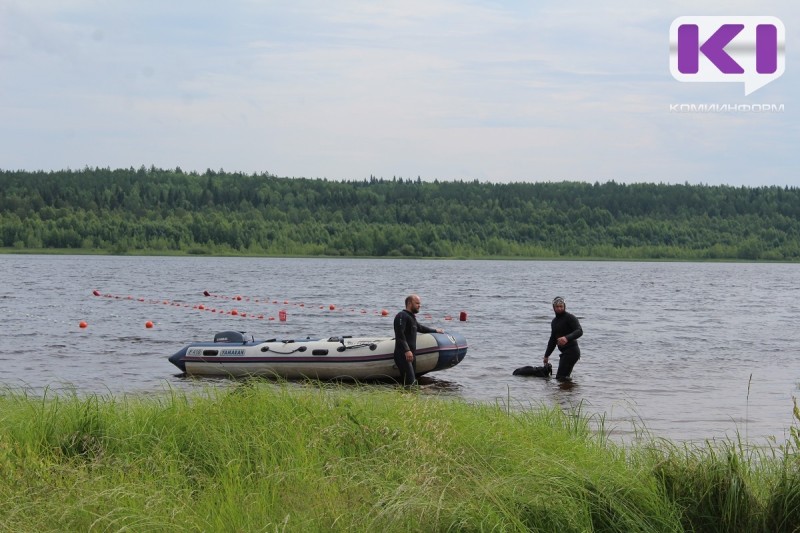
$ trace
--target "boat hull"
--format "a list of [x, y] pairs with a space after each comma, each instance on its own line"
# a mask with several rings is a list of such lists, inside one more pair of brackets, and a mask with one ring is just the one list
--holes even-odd
[[[232, 342], [198, 342], [187, 345], [168, 359], [186, 374], [198, 376], [221, 376], [238, 377], [257, 376], [296, 379], [308, 378], [325, 380], [342, 379], [369, 380], [374, 379], [398, 379], [400, 375], [393, 358], [394, 338], [357, 337], [333, 337], [324, 339], [274, 340], [263, 341], [238, 339], [234, 333]], [[464, 336], [457, 333], [431, 334], [418, 334], [415, 368], [417, 376], [453, 367], [465, 357], [468, 345]]]

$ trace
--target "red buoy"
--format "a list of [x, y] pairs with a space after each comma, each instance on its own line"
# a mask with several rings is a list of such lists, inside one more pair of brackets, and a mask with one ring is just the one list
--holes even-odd
[[461, 311], [459, 315], [459, 321], [463, 322], [466, 321], [467, 321], [467, 314], [465, 311]]
[[334, 304], [330, 304], [329, 307], [330, 310], [335, 310], [336, 306]]
[[152, 321], [148, 321], [145, 323], [145, 327], [149, 329], [152, 328], [153, 328], [154, 325]]
[[287, 312], [284, 310], [280, 310], [279, 313], [279, 321], [284, 322], [287, 320]]
[[94, 290], [93, 293], [94, 296], [100, 296], [101, 294], [98, 290]]
[[381, 311], [381, 316], [388, 316], [389, 312], [387, 311], [389, 310], [383, 309]]
[[205, 295], [203, 296], [209, 297], [210, 295], [210, 293], [206, 290], [204, 290], [203, 294]]
[[79, 323], [79, 327], [83, 329], [88, 327], [88, 325], [86, 321], [82, 321]]

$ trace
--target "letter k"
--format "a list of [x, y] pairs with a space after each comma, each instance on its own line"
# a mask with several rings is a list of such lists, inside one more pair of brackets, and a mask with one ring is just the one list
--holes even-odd
[[678, 29], [678, 71], [684, 74], [696, 74], [699, 70], [699, 54], [703, 53], [716, 67], [722, 74], [742, 74], [745, 70], [723, 50], [744, 28], [744, 24], [724, 24], [701, 45], [699, 45], [699, 35], [698, 26], [694, 24], [683, 24]]

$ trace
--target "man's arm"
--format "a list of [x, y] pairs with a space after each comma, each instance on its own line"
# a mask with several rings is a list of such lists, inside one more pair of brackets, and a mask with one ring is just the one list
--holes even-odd
[[544, 357], [547, 358], [551, 355], [555, 348], [557, 343], [557, 338], [551, 335], [548, 342], [545, 353]]
[[568, 324], [571, 331], [569, 334], [565, 335], [568, 341], [576, 340], [583, 335], [583, 331], [579, 321], [573, 314], [569, 318]]
[[443, 330], [439, 328], [432, 328], [418, 323], [418, 331], [421, 333], [443, 333]]

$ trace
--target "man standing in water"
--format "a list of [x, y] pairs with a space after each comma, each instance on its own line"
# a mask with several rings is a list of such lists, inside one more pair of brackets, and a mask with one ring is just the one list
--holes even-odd
[[583, 333], [579, 320], [573, 314], [566, 312], [566, 303], [562, 297], [556, 297], [552, 303], [555, 316], [551, 323], [551, 334], [548, 342], [543, 361], [546, 366], [549, 362], [549, 357], [557, 345], [560, 352], [560, 356], [556, 379], [560, 381], [570, 380], [570, 375], [574, 366], [580, 358], [580, 350], [577, 340]]
[[399, 312], [394, 319], [395, 346], [394, 353], [394, 360], [400, 372], [403, 386], [409, 388], [417, 383], [415, 373], [416, 338], [418, 333], [443, 333], [442, 329], [431, 328], [418, 323], [415, 316], [420, 311], [421, 301], [419, 295], [413, 294], [406, 297], [405, 302], [405, 309]]

